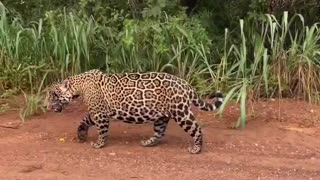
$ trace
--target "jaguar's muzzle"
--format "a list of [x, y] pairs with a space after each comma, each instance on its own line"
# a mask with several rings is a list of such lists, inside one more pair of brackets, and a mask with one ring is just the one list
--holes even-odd
[[63, 105], [60, 103], [56, 103], [52, 105], [52, 108], [54, 112], [62, 112], [63, 108]]

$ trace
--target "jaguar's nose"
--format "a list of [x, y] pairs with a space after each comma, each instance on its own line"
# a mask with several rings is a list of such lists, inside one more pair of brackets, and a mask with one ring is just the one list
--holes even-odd
[[54, 104], [52, 107], [53, 111], [56, 112], [61, 112], [62, 111], [62, 107], [61, 104]]
[[62, 112], [62, 106], [55, 106], [54, 108], [54, 112]]

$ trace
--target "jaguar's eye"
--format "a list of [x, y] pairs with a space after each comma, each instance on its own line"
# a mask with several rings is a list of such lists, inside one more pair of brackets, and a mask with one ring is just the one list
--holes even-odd
[[56, 97], [58, 96], [56, 92], [53, 92], [52, 95]]

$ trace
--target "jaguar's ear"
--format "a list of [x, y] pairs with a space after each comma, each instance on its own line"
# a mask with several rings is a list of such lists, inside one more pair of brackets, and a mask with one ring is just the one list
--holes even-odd
[[69, 89], [70, 87], [70, 82], [68, 80], [64, 80], [60, 85], [59, 88], [63, 91], [65, 91]]

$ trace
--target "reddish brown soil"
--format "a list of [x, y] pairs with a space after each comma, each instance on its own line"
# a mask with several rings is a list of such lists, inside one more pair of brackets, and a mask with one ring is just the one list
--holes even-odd
[[[204, 148], [202, 154], [192, 155], [187, 152], [187, 148], [191, 141], [190, 137], [172, 121], [169, 125], [167, 135], [162, 144], [155, 147], [146, 148], [139, 145], [141, 139], [149, 137], [152, 133], [152, 125], [132, 125], [119, 122], [112, 122], [107, 146], [101, 149], [94, 149], [90, 147], [89, 143], [97, 138], [96, 130], [92, 128], [89, 133], [89, 142], [82, 144], [77, 143], [75, 139], [77, 126], [85, 110], [83, 106], [79, 108], [79, 104], [74, 104], [63, 113], [55, 113], [49, 112], [43, 115], [32, 118], [22, 125], [18, 129], [0, 128], [0, 179], [43, 180], [50, 179], [85, 179], [123, 180], [130, 179], [182, 179], [264, 179], [320, 179], [320, 119], [320, 106], [312, 106], [303, 102], [282, 100], [279, 107], [278, 101], [260, 102], [253, 104], [253, 111], [249, 111], [249, 120], [245, 129], [237, 130], [229, 128], [237, 118], [239, 113], [237, 106], [229, 105], [222, 119], [218, 120], [215, 113], [195, 111], [196, 117], [203, 127], [204, 135]], [[19, 121], [16, 111], [0, 115], [0, 125], [6, 125]], [[65, 138], [64, 142], [59, 141], [59, 138]]]

